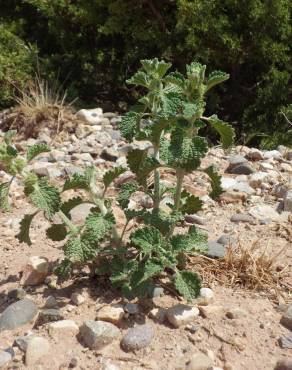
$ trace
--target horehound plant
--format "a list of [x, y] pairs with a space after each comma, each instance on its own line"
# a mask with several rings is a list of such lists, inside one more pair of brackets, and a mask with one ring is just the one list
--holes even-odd
[[[205, 73], [206, 67], [198, 63], [188, 64], [185, 76], [177, 72], [168, 73], [171, 64], [155, 59], [142, 61], [142, 68], [127, 82], [141, 88], [144, 94], [133, 109], [124, 116], [120, 124], [120, 130], [125, 139], [129, 141], [146, 140], [152, 144], [148, 149], [132, 149], [127, 156], [128, 168], [136, 175], [134, 180], [121, 185], [116, 200], [107, 199], [107, 191], [113, 183], [127, 168], [115, 167], [103, 176], [103, 186], [99, 185], [96, 179], [96, 168], [87, 167], [82, 175], [76, 174], [65, 182], [62, 189], [52, 186], [46, 177], [39, 177], [27, 169], [27, 165], [39, 154], [50, 150], [46, 145], [41, 144], [30, 147], [25, 156], [21, 156], [11, 142], [13, 132], [6, 133], [0, 149], [0, 160], [5, 171], [11, 175], [11, 180], [0, 186], [2, 208], [7, 209], [9, 188], [15, 177], [23, 181], [24, 193], [36, 208], [35, 212], [25, 215], [20, 225], [19, 241], [31, 244], [29, 230], [35, 216], [41, 212], [51, 223], [46, 235], [54, 241], [64, 241], [64, 257], [56, 271], [63, 276], [70, 276], [74, 268], [87, 264], [94, 265], [96, 274], [107, 276], [113, 285], [121, 287], [124, 294], [130, 297], [145, 295], [162, 278], [165, 285], [173, 284], [175, 289], [188, 300], [197, 296], [200, 288], [200, 278], [194, 271], [184, 270], [186, 255], [196, 253], [204, 253], [207, 249], [207, 235], [192, 225], [185, 234], [175, 234], [175, 226], [181, 224], [186, 214], [193, 214], [201, 209], [203, 201], [184, 190], [184, 176], [195, 170], [202, 170], [211, 178], [211, 197], [216, 198], [222, 191], [220, 184], [220, 177], [212, 166], [205, 169], [199, 168], [201, 160], [207, 153], [208, 147], [206, 139], [198, 134], [207, 123], [218, 132], [221, 138], [222, 147], [226, 148], [232, 145], [234, 133], [230, 125], [222, 121], [215, 115], [208, 117], [204, 116], [205, 106], [205, 94], [214, 86], [228, 79], [228, 75], [221, 72], [213, 72], [206, 78]], [[137, 191], [142, 191], [153, 199], [153, 209], [134, 210], [129, 206], [130, 200]], [[85, 202], [94, 205], [82, 226], [77, 226], [71, 221], [71, 209]], [[169, 168], [176, 173], [176, 187], [166, 187], [160, 179], [161, 168]], [[126, 221], [123, 231], [118, 232], [112, 209], [113, 201], [124, 211]], [[73, 189], [79, 192], [81, 188], [84, 196], [76, 196], [65, 202], [62, 201], [63, 193]], [[139, 223], [130, 235], [126, 228], [133, 218]], [[174, 201], [168, 203], [168, 207], [161, 207], [161, 202], [166, 196]], [[149, 186], [149, 178], [154, 172], [154, 186]], [[54, 224], [57, 215], [60, 222]]]

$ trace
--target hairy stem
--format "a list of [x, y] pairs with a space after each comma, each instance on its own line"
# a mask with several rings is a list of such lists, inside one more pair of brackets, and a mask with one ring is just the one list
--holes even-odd
[[[158, 169], [155, 169], [154, 172], [154, 209], [158, 209], [160, 204], [160, 174]], [[156, 143], [154, 146], [154, 155], [155, 159], [159, 160], [159, 140], [157, 145]]]
[[181, 197], [182, 188], [184, 175], [184, 171], [181, 169], [177, 169], [176, 174], [177, 178], [177, 182], [175, 195], [174, 200], [174, 208], [177, 212], [178, 211], [180, 207]]
[[70, 230], [72, 233], [76, 234], [78, 233], [78, 229], [64, 213], [60, 210], [57, 213], [57, 214], [65, 224]]

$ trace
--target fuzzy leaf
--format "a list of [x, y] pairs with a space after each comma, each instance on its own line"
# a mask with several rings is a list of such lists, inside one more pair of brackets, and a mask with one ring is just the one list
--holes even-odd
[[80, 262], [85, 262], [85, 260], [84, 253], [88, 245], [84, 245], [80, 237], [75, 237], [70, 239], [65, 243], [64, 248], [64, 254], [69, 261], [73, 263]]
[[150, 83], [149, 78], [146, 73], [142, 71], [138, 71], [138, 72], [131, 77], [131, 78], [126, 81], [129, 84], [134, 84], [132, 85], [142, 86], [147, 88], [148, 87]]
[[215, 166], [209, 166], [209, 167], [204, 170], [204, 171], [209, 177], [211, 181], [211, 186], [212, 190], [210, 194], [209, 194], [212, 199], [217, 199], [223, 192], [223, 190], [221, 186], [221, 177], [217, 172], [214, 167]]
[[157, 228], [153, 227], [142, 227], [144, 228], [137, 229], [131, 236], [131, 240], [134, 245], [145, 254], [149, 254], [153, 251], [157, 250], [162, 244], [163, 246], [163, 237], [159, 230]]
[[63, 259], [59, 264], [54, 270], [54, 273], [61, 279], [67, 279], [71, 276], [73, 267], [72, 262], [68, 259]]
[[63, 191], [81, 189], [89, 190], [89, 185], [88, 180], [85, 175], [84, 175], [76, 173], [70, 179], [66, 180], [64, 185], [63, 187]]
[[187, 172], [190, 172], [196, 169], [200, 164], [201, 158], [204, 157], [208, 150], [207, 142], [204, 138], [197, 136], [193, 138], [186, 136], [183, 130], [177, 129], [171, 134], [171, 141], [163, 140], [161, 143], [161, 159], [168, 165], [172, 167], [177, 168], [183, 169]]
[[46, 233], [47, 237], [54, 241], [61, 241], [65, 239], [67, 235], [67, 230], [64, 224], [54, 224], [46, 230]]
[[29, 162], [37, 156], [42, 153], [49, 152], [50, 150], [50, 149], [47, 144], [37, 144], [28, 148], [27, 153], [27, 161]]
[[111, 170], [108, 171], [104, 174], [103, 179], [104, 185], [106, 189], [107, 189], [112, 182], [122, 174], [126, 171], [126, 168], [119, 166], [120, 167], [116, 167]]
[[126, 209], [128, 206], [130, 199], [131, 195], [138, 190], [138, 184], [135, 182], [129, 182], [122, 185], [118, 195], [117, 198], [117, 200], [119, 204], [122, 209]]
[[184, 102], [183, 107], [183, 114], [184, 118], [188, 119], [192, 119], [195, 120], [201, 118], [201, 117], [203, 114], [205, 107], [205, 102], [200, 101], [195, 103]]
[[38, 178], [38, 182], [32, 186], [32, 192], [28, 194], [30, 198], [34, 205], [44, 212], [46, 216], [50, 219], [59, 209], [60, 203], [60, 195], [58, 189], [53, 186], [49, 185], [46, 178]]
[[160, 164], [156, 158], [147, 155], [147, 150], [143, 150], [135, 149], [128, 153], [127, 161], [131, 171], [135, 173], [137, 178], [138, 183], [142, 184], [146, 184], [147, 177], [151, 172], [160, 166]]
[[198, 296], [201, 288], [201, 280], [197, 274], [193, 272], [184, 270], [183, 271], [177, 272], [175, 276], [175, 286], [179, 293], [188, 301], [190, 301]]
[[127, 140], [130, 141], [133, 139], [138, 130], [140, 119], [141, 121], [142, 115], [143, 114], [131, 111], [131, 112], [126, 113], [122, 118], [121, 122], [119, 124], [119, 128], [123, 137]]
[[178, 253], [183, 253], [198, 252], [203, 253], [207, 252], [208, 248], [207, 234], [201, 231], [194, 226], [191, 226], [187, 234], [178, 234], [172, 237], [170, 241], [172, 248], [173, 252], [177, 254]]
[[216, 85], [221, 83], [229, 79], [230, 75], [226, 73], [219, 71], [213, 71], [209, 76], [207, 80], [207, 91], [209, 90]]
[[30, 246], [32, 243], [29, 234], [31, 224], [33, 219], [38, 212], [38, 211], [32, 214], [25, 214], [23, 218], [20, 223], [20, 230], [16, 237], [21, 243], [23, 242]]
[[145, 212], [141, 215], [143, 220], [145, 224], [150, 225], [158, 229], [159, 229], [162, 234], [167, 234], [171, 229], [174, 225], [183, 219], [182, 214], [179, 212], [172, 212], [172, 214], [167, 213], [161, 209], [155, 209], [151, 212]]
[[60, 208], [61, 211], [70, 219], [71, 219], [70, 211], [79, 205], [83, 203], [83, 201], [81, 197], [74, 197], [63, 203], [62, 204]]
[[164, 61], [160, 61], [156, 58], [148, 60], [141, 60], [141, 63], [145, 71], [150, 75], [158, 79], [161, 79], [171, 67], [171, 63], [168, 63]]
[[180, 208], [180, 212], [181, 212], [184, 214], [192, 214], [197, 212], [202, 209], [203, 202], [197, 197], [188, 193], [189, 192], [183, 191], [181, 195], [181, 202], [182, 204]]
[[235, 135], [234, 130], [231, 125], [228, 124], [218, 118], [217, 115], [213, 115], [208, 119], [212, 127], [219, 133], [221, 140], [222, 146], [224, 149], [228, 148], [233, 145]]
[[11, 181], [7, 182], [0, 184], [0, 208], [4, 211], [8, 211], [10, 207], [9, 206], [8, 200], [10, 184], [11, 184]]

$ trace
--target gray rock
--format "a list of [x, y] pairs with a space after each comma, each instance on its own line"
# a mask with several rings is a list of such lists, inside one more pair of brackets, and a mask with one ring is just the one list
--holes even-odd
[[292, 349], [292, 333], [291, 333], [286, 336], [281, 336], [279, 339], [279, 343], [281, 347], [285, 349], [285, 348]]
[[255, 218], [259, 220], [264, 220], [279, 221], [280, 217], [277, 211], [272, 207], [268, 205], [262, 204], [264, 205], [258, 205], [251, 208], [250, 207], [249, 214], [251, 215]]
[[81, 326], [80, 330], [80, 334], [83, 338], [84, 342], [89, 348], [94, 349], [99, 349], [107, 345], [119, 336], [120, 332], [118, 328], [114, 325], [108, 322], [100, 321], [96, 321], [88, 320]]
[[277, 150], [270, 150], [272, 151], [268, 151], [264, 152], [263, 157], [264, 155], [264, 159], [270, 159], [272, 158], [278, 160], [282, 158], [282, 157], [281, 153]]
[[162, 287], [158, 286], [154, 286], [149, 289], [149, 293], [148, 294], [149, 298], [154, 298], [159, 297], [164, 295], [164, 289]]
[[106, 148], [102, 151], [101, 155], [101, 159], [102, 158], [109, 161], [115, 162], [119, 157], [119, 153], [115, 150], [111, 148]]
[[286, 358], [288, 359], [283, 359], [278, 361], [274, 369], [275, 370], [292, 370], [292, 358]]
[[234, 243], [234, 239], [231, 235], [225, 234], [222, 235], [218, 238], [217, 243], [221, 244], [227, 246], [225, 245], [230, 245]]
[[0, 350], [0, 368], [4, 368], [13, 358], [14, 356], [14, 352], [12, 348], [9, 348], [5, 350], [4, 351]]
[[287, 191], [284, 197], [284, 211], [288, 212], [292, 212], [292, 190], [288, 190], [290, 191]]
[[289, 151], [286, 155], [287, 160], [292, 161], [292, 151]]
[[38, 325], [42, 325], [51, 322], [59, 321], [64, 319], [64, 317], [60, 310], [58, 309], [45, 309], [39, 313], [39, 316], [37, 322]]
[[233, 190], [240, 192], [243, 192], [250, 195], [255, 193], [255, 191], [248, 183], [248, 182], [243, 181], [239, 181], [233, 186]]
[[251, 215], [244, 213], [237, 213], [239, 214], [235, 214], [229, 219], [233, 222], [237, 223], [242, 222], [246, 223], [255, 224], [255, 219]]
[[15, 300], [20, 300], [24, 298], [26, 294], [25, 290], [21, 288], [17, 288], [10, 290], [8, 293], [8, 297]]
[[149, 325], [145, 324], [145, 325], [138, 326], [134, 328], [129, 329], [125, 335], [124, 336], [121, 342], [121, 347], [126, 351], [133, 351], [141, 349], [147, 347], [151, 342], [154, 337], [154, 332], [153, 328]]
[[236, 166], [229, 170], [229, 173], [233, 174], [244, 175], [249, 175], [255, 172], [254, 168], [250, 165], [246, 163], [245, 164], [241, 164], [237, 166]]
[[205, 225], [206, 223], [206, 219], [195, 214], [191, 214], [193, 215], [186, 215], [185, 217], [185, 221], [189, 223], [201, 225]]
[[48, 296], [48, 297], [45, 303], [44, 307], [48, 309], [50, 309], [55, 308], [58, 304], [58, 303], [55, 297], [53, 296]]
[[249, 153], [247, 153], [246, 158], [254, 161], [262, 160], [263, 158], [263, 154], [260, 150], [256, 149], [251, 149]]
[[208, 249], [207, 256], [211, 258], [224, 258], [226, 254], [226, 247], [223, 245], [215, 241], [209, 241], [208, 244]]
[[292, 331], [292, 303], [288, 308], [286, 312], [282, 315], [282, 317], [280, 321], [281, 324], [287, 328]]
[[229, 163], [229, 165], [226, 171], [227, 172], [228, 172], [233, 169], [233, 168], [237, 166], [248, 162], [247, 159], [240, 155], [237, 155], [233, 156], [228, 159]]
[[127, 303], [124, 308], [124, 311], [132, 315], [138, 314], [139, 312], [139, 306], [137, 304], [131, 303]]
[[10, 330], [26, 324], [30, 322], [36, 315], [38, 311], [36, 304], [32, 301], [28, 299], [23, 299], [12, 304], [5, 309], [0, 318], [0, 332], [6, 330]]

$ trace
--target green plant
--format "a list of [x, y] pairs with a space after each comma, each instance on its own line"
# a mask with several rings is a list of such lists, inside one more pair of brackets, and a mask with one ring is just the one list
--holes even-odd
[[[219, 133], [223, 148], [229, 147], [233, 141], [233, 129], [215, 115], [208, 117], [204, 115], [205, 107], [205, 94], [214, 86], [228, 79], [228, 75], [221, 72], [214, 72], [205, 77], [205, 66], [195, 62], [187, 66], [186, 76], [176, 72], [168, 73], [171, 64], [155, 59], [142, 61], [142, 68], [127, 82], [143, 88], [144, 93], [134, 108], [124, 116], [120, 124], [120, 130], [127, 140], [148, 140], [152, 144], [150, 149], [132, 149], [127, 156], [128, 167], [137, 175], [135, 180], [122, 185], [115, 201], [124, 212], [127, 220], [122, 231], [117, 230], [115, 219], [111, 210], [112, 200], [106, 198], [108, 189], [116, 178], [124, 172], [126, 168], [116, 167], [103, 175], [103, 186], [97, 184], [95, 167], [88, 167], [82, 175], [76, 174], [65, 182], [61, 192], [44, 178], [39, 178], [34, 174], [26, 171], [26, 165], [40, 153], [50, 149], [44, 145], [37, 145], [29, 148], [25, 158], [20, 156], [11, 144], [11, 133], [6, 134], [0, 150], [0, 160], [6, 171], [12, 175], [11, 181], [1, 185], [1, 206], [7, 208], [7, 196], [10, 184], [15, 176], [21, 177], [24, 183], [24, 193], [37, 208], [33, 214], [27, 215], [22, 219], [18, 240], [31, 244], [29, 236], [29, 226], [38, 212], [42, 212], [47, 219], [52, 221], [52, 225], [47, 231], [47, 236], [56, 241], [65, 240], [64, 249], [65, 258], [58, 267], [58, 272], [64, 276], [69, 275], [75, 265], [90, 264], [94, 267], [97, 274], [108, 275], [113, 285], [121, 287], [124, 293], [130, 296], [147, 294], [155, 281], [162, 277], [167, 278], [184, 297], [190, 300], [198, 294], [200, 287], [200, 279], [196, 273], [185, 269], [187, 254], [204, 253], [207, 249], [207, 235], [193, 226], [184, 234], [177, 234], [174, 227], [181, 224], [185, 214], [191, 214], [200, 210], [202, 205], [201, 200], [183, 189], [184, 176], [195, 170], [204, 171], [211, 179], [211, 197], [216, 198], [222, 191], [220, 184], [220, 178], [213, 166], [203, 169], [199, 169], [201, 160], [207, 154], [208, 148], [206, 139], [198, 135], [200, 129], [209, 124]], [[93, 207], [85, 221], [84, 226], [78, 227], [70, 220], [70, 211], [83, 202], [92, 203]], [[142, 191], [153, 199], [153, 207], [151, 211], [145, 209], [135, 210], [129, 208], [129, 200], [138, 191]], [[160, 169], [166, 167], [175, 172], [177, 181], [175, 187], [166, 187], [160, 180]], [[82, 189], [87, 195], [83, 197], [75, 197], [65, 202], [61, 201], [63, 191]], [[135, 218], [140, 224], [129, 236], [127, 229], [128, 223]], [[166, 195], [174, 200], [168, 204], [168, 212], [160, 206], [161, 201]], [[154, 187], [149, 186], [149, 177], [154, 171]], [[56, 225], [52, 220], [55, 215], [59, 216], [60, 222]]]

